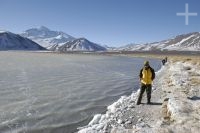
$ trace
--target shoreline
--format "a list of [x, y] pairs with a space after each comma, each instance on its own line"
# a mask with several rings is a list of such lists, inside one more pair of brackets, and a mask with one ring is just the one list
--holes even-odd
[[[192, 132], [197, 133], [200, 129], [200, 88], [200, 56], [195, 55], [167, 55], [168, 59], [168, 63], [158, 72], [157, 72], [155, 81], [153, 85], [152, 102], [154, 103], [151, 105], [146, 105], [146, 97], [144, 93], [142, 104], [138, 106], [134, 104], [137, 96], [137, 92], [132, 93], [130, 96], [122, 96], [119, 100], [108, 106], [105, 114], [99, 114], [95, 115], [88, 125], [78, 128], [80, 129], [79, 133], [102, 133], [109, 132], [113, 133], [134, 132], [139, 132], [143, 133], [147, 132], [158, 133], [165, 133], [178, 132], [185, 133]], [[162, 59], [167, 56], [165, 54], [161, 55], [151, 54], [153, 55], [144, 54], [143, 56], [139, 55], [130, 54], [126, 55], [120, 54], [122, 55], [110, 55], [113, 56], [121, 56], [134, 57], [151, 58]], [[94, 55], [92, 54], [84, 54], [87, 55]], [[104, 55], [102, 54], [96, 54], [99, 55]]]
[[42, 53], [59, 54], [70, 54], [93, 55], [105, 55], [122, 56], [129, 56], [144, 57], [151, 56], [156, 58], [160, 58], [159, 56], [165, 57], [166, 56], [189, 56], [191, 57], [200, 56], [200, 51], [75, 51], [61, 52], [57, 51], [43, 50], [0, 50], [0, 52], [10, 52], [33, 53]]
[[[142, 106], [143, 108], [145, 104], [146, 97], [144, 94], [143, 99], [141, 105], [137, 106], [135, 102], [139, 93], [139, 87], [137, 91], [133, 91], [130, 95], [126, 96], [122, 96], [115, 102], [107, 107], [107, 110], [105, 114], [96, 114], [93, 118], [88, 124], [88, 125], [81, 127], [78, 128], [78, 133], [123, 133], [125, 132], [130, 133], [128, 132], [132, 133], [132, 127], [136, 126], [139, 127], [143, 126], [144, 123], [143, 122], [141, 126], [139, 122], [141, 122], [144, 118], [140, 115], [144, 115], [144, 112], [140, 111]], [[155, 73], [160, 74], [162, 70], [163, 72], [163, 67], [162, 67]], [[154, 101], [154, 105], [159, 105], [159, 103], [155, 102]], [[152, 90], [154, 91], [157, 89], [153, 87]], [[135, 108], [138, 107], [140, 108]]]
[[167, 59], [178, 60], [185, 60], [190, 59], [194, 60], [194, 59], [198, 61], [197, 58], [200, 59], [200, 51], [192, 51], [194, 52], [188, 51], [159, 51], [154, 53], [153, 51], [151, 52], [144, 51], [140, 52], [136, 51], [135, 52], [131, 51], [113, 52], [86, 52], [74, 51], [76, 52], [70, 51], [65, 53], [61, 52], [49, 51], [28, 51], [20, 50], [22, 51], [13, 50], [10, 50], [6, 51], [0, 51], [1, 52], [10, 52], [27, 53], [35, 53], [42, 54], [40, 53], [47, 54], [64, 55], [86, 55], [107, 56], [122, 56], [131, 57], [146, 58], [163, 59], [166, 57], [170, 57]]
[[152, 99], [153, 105], [146, 105], [146, 97], [144, 93], [142, 104], [140, 105], [135, 105], [135, 101], [137, 96], [137, 92], [133, 93], [129, 96], [123, 96], [117, 101], [108, 107], [106, 114], [99, 114], [95, 115], [93, 119], [87, 126], [80, 128], [78, 133], [102, 133], [106, 132], [117, 133], [124, 133], [122, 132], [131, 133], [137, 132], [146, 133], [172, 133], [170, 132], [179, 133], [186, 133], [191, 132], [195, 133], [199, 132], [200, 128], [200, 111], [199, 113], [200, 105], [200, 67], [199, 56], [168, 56], [169, 61], [160, 71], [156, 73], [156, 78], [153, 85]]

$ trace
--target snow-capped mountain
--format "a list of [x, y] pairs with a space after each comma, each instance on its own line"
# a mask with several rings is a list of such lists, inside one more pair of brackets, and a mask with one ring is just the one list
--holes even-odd
[[172, 50], [179, 51], [200, 51], [200, 33], [198, 32], [192, 32], [194, 33], [185, 34], [177, 36], [171, 39], [165, 40], [158, 42], [143, 44], [130, 44], [123, 47], [118, 48], [117, 50], [130, 51], [150, 51], [161, 50], [161, 51], [165, 50], [172, 51]]
[[61, 46], [59, 46], [57, 50], [61, 52], [72, 51], [104, 51], [107, 49], [104, 47], [89, 41], [87, 39], [83, 38], [78, 38], [80, 39], [77, 39], [70, 41], [66, 43]]
[[22, 33], [21, 35], [24, 37], [26, 37], [37, 43], [46, 48], [50, 50], [55, 49], [59, 46], [60, 46], [65, 43], [69, 41], [74, 40], [75, 38], [63, 32], [59, 31], [53, 31], [43, 26], [39, 27], [41, 28], [35, 28], [29, 29]]
[[25, 38], [21, 36], [10, 32], [4, 31], [0, 31], [0, 50], [46, 50], [46, 49], [29, 39]]
[[44, 47], [50, 50], [55, 51], [63, 51], [61, 52], [70, 51], [103, 51], [107, 49], [104, 47], [89, 41], [87, 39], [83, 38], [79, 38], [77, 39], [63, 32], [59, 31], [52, 31], [47, 28], [43, 26], [39, 27], [41, 28], [34, 28], [27, 30], [23, 33], [21, 35], [30, 39], [34, 41]]

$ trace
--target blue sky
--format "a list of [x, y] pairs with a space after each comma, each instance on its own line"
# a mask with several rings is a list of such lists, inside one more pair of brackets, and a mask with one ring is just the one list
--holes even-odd
[[[142, 43], [158, 41], [169, 38], [179, 34], [187, 33], [196, 31], [200, 32], [200, 7], [199, 9], [200, 1], [198, 0], [0, 0], [0, 29], [8, 30], [15, 33], [19, 33], [33, 27], [45, 26], [53, 30], [63, 31], [75, 37], [85, 37], [91, 41], [102, 44], [105, 44], [111, 46], [119, 46], [131, 43]], [[185, 12], [185, 3], [189, 3], [189, 12], [197, 12], [198, 16], [189, 17], [189, 25], [185, 26], [185, 17], [181, 16], [176, 16], [176, 12]]]

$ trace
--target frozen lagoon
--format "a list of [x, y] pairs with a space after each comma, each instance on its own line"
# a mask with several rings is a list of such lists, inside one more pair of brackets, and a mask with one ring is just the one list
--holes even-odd
[[[0, 109], [1, 113], [0, 120], [0, 132], [55, 132], [59, 133], [66, 132], [68, 133], [76, 131], [76, 128], [82, 126], [87, 125], [94, 115], [100, 113], [105, 113], [107, 106], [111, 104], [122, 96], [131, 94], [131, 92], [139, 88], [138, 73], [143, 65], [144, 59], [142, 58], [123, 57], [115, 56], [91, 55], [62, 54], [44, 53], [20, 52], [7, 52], [0, 52], [0, 63], [1, 67], [0, 72], [0, 86], [1, 84], [0, 93], [1, 97], [0, 104]], [[158, 60], [150, 59], [150, 63], [157, 71], [160, 67], [160, 61]]]

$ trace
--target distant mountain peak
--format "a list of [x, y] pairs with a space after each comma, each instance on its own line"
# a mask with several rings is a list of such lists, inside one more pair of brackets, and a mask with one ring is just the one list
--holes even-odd
[[41, 26], [37, 29], [45, 31], [50, 31], [50, 29], [48, 29], [48, 28], [44, 26]]
[[78, 38], [77, 41], [84, 42], [88, 42], [90, 41], [83, 37], [80, 38]]
[[58, 48], [57, 50], [61, 52], [74, 51], [106, 51], [106, 48], [102, 46], [95, 43], [91, 42], [85, 38], [80, 38], [73, 40], [66, 43], [59, 47]]
[[30, 39], [44, 47], [48, 49], [56, 48], [58, 46], [62, 44], [75, 39], [75, 38], [61, 31], [55, 31], [51, 30], [44, 26], [42, 26], [38, 28], [32, 28], [27, 30], [21, 34], [21, 35]]

